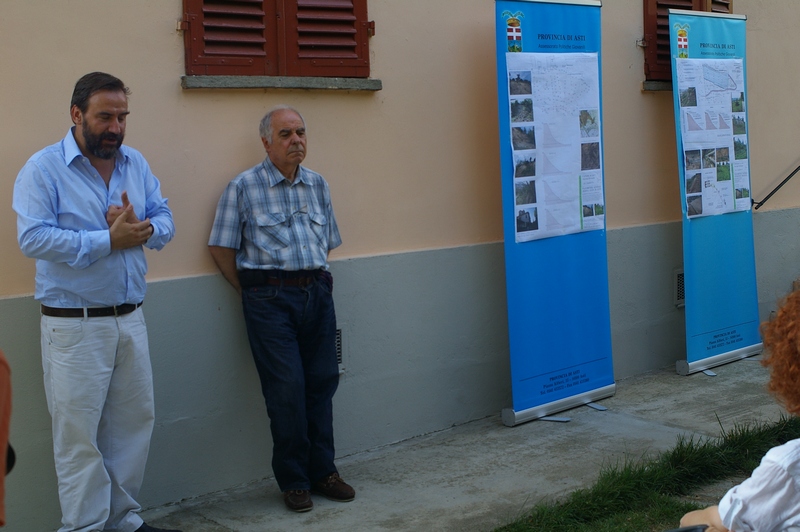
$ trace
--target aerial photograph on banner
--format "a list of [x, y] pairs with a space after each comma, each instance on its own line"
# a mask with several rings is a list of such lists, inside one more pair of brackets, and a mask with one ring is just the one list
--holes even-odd
[[685, 171], [684, 187], [687, 217], [707, 216], [751, 209], [745, 89], [742, 59], [678, 59], [676, 63], [680, 108], [683, 160]]
[[602, 167], [602, 151], [600, 130], [598, 56], [594, 53], [508, 53], [507, 57], [509, 114], [511, 126], [511, 145], [513, 152], [515, 191], [516, 242], [521, 242], [605, 228], [605, 212]]

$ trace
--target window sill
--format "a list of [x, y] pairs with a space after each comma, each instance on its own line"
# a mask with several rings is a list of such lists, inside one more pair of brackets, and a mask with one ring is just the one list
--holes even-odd
[[313, 77], [259, 76], [182, 76], [181, 85], [183, 89], [307, 89], [330, 90], [376, 91], [382, 90], [382, 83], [380, 79], [361, 78]]
[[672, 81], [643, 81], [642, 84], [642, 91], [672, 91], [673, 87], [672, 85]]

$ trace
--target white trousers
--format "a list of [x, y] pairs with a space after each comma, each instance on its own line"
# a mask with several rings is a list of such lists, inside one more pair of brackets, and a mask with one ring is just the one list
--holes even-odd
[[153, 386], [147, 334], [143, 313], [140, 309], [120, 317], [64, 318], [41, 316], [42, 357], [46, 398], [52, 421], [55, 463], [63, 525], [58, 532], [90, 532], [108, 530], [132, 532], [141, 526], [140, 506], [136, 501], [143, 477], [154, 420]]

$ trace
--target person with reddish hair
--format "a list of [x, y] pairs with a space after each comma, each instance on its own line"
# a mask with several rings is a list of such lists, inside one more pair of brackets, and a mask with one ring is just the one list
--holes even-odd
[[[681, 520], [681, 526], [708, 525], [707, 532], [768, 532], [800, 529], [800, 438], [770, 449], [748, 479], [727, 491], [718, 505], [687, 513]], [[760, 325], [765, 352], [762, 364], [770, 369], [769, 389], [790, 414], [800, 415], [800, 291], [795, 291], [786, 298], [773, 319]]]

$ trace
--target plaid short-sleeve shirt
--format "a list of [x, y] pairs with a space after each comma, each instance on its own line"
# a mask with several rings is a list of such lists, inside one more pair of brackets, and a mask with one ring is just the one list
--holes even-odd
[[302, 166], [298, 167], [295, 182], [288, 182], [267, 157], [263, 162], [240, 174], [229, 183], [219, 200], [209, 241], [209, 245], [236, 249], [236, 269], [279, 269], [288, 271], [327, 268], [327, 253], [341, 244], [341, 239], [332, 207], [328, 185], [321, 175]]

